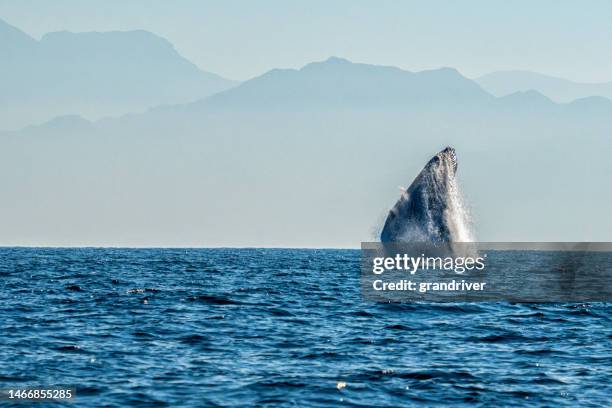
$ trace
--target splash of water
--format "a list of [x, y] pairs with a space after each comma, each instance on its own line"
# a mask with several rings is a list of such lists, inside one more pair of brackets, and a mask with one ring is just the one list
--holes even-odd
[[445, 172], [445, 182], [447, 187], [446, 208], [444, 216], [449, 227], [451, 242], [474, 242], [475, 240], [471, 215], [465, 201], [454, 172], [451, 173], [448, 168], [449, 164], [448, 161], [444, 161], [444, 164], [447, 168]]

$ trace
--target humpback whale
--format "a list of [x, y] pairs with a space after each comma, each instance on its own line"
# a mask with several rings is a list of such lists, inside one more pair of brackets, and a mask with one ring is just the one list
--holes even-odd
[[444, 243], [472, 241], [467, 219], [467, 213], [463, 207], [455, 176], [457, 169], [457, 158], [455, 150], [451, 147], [447, 147], [438, 153], [428, 162], [409, 187], [403, 191], [399, 199], [389, 212], [380, 236], [381, 242], [421, 242]]

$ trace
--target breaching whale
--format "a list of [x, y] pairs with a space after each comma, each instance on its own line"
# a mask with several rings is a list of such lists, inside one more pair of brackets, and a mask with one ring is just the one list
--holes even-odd
[[451, 147], [446, 147], [432, 158], [425, 166], [409, 187], [403, 191], [401, 196], [389, 212], [380, 236], [381, 242], [431, 242], [435, 243], [472, 241], [468, 225], [466, 213], [463, 208], [455, 177], [457, 169], [457, 159], [455, 150]]

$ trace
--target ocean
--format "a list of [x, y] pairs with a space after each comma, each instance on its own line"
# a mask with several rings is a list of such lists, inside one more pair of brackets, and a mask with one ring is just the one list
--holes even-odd
[[[359, 250], [295, 249], [72, 249], [0, 248], [0, 388], [75, 387], [77, 396], [73, 403], [38, 404], [33, 406], [121, 407], [132, 406], [287, 406], [324, 407], [328, 406], [373, 407], [465, 405], [488, 406], [610, 406], [612, 402], [612, 329], [609, 303], [515, 304], [505, 302], [473, 303], [379, 303], [363, 300], [360, 290], [360, 254]], [[25, 406], [4, 400], [0, 406]]]

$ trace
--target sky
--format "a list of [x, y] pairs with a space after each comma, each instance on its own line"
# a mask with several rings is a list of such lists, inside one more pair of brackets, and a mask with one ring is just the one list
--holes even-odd
[[203, 69], [236, 80], [249, 79], [273, 68], [297, 68], [313, 61], [323, 60], [333, 55], [360, 62], [394, 66], [413, 71], [449, 66], [472, 78], [498, 70], [518, 69], [533, 71], [583, 82], [612, 82], [612, 2], [603, 0], [577, 1], [500, 1], [496, 0], [450, 1], [401, 1], [319, 0], [297, 1], [267, 0], [255, 1], [149, 0], [0, 0], [0, 18], [37, 38], [50, 31], [68, 30], [76, 32], [145, 29], [167, 38], [181, 54]]

